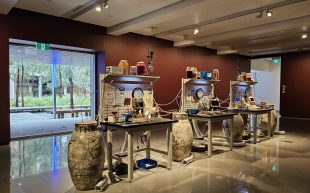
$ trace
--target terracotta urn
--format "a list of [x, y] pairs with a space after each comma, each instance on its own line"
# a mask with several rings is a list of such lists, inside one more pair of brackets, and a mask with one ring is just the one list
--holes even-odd
[[177, 116], [178, 122], [173, 124], [172, 133], [172, 137], [173, 151], [172, 156], [173, 154], [173, 161], [181, 161], [186, 158], [190, 156], [192, 147], [193, 139], [193, 134], [191, 125], [188, 119], [181, 116]]
[[[234, 114], [233, 121], [233, 130], [232, 128], [233, 134], [233, 141], [236, 142], [242, 142], [242, 138], [244, 131], [244, 122], [242, 116], [239, 114], [235, 115]], [[228, 120], [224, 120], [222, 125], [223, 131], [225, 137], [230, 137], [230, 128], [231, 126], [229, 121]]]
[[[261, 116], [260, 114], [259, 121], [259, 125], [258, 127], [262, 133], [263, 132], [266, 136], [267, 135], [268, 119], [268, 115], [266, 114], [262, 114]], [[271, 134], [272, 136], [276, 128], [277, 124], [277, 114], [275, 110], [272, 110], [271, 113]]]
[[75, 124], [75, 128], [71, 136], [70, 141], [68, 145], [68, 164], [71, 178], [77, 190], [90, 190], [94, 189], [95, 185], [102, 179], [102, 174], [104, 167], [104, 146], [102, 137], [101, 133], [97, 130], [97, 122], [93, 121], [87, 122], [81, 122]]

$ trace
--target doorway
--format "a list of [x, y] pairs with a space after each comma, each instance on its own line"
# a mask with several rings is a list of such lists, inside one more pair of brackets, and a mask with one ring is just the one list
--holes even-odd
[[261, 101], [265, 101], [270, 104], [274, 105], [275, 110], [278, 112], [280, 111], [280, 93], [281, 59], [280, 57], [277, 57], [273, 58], [269, 58], [255, 59], [251, 60], [251, 72], [258, 82], [258, 84], [255, 84], [254, 89], [254, 94], [256, 102], [260, 103]]
[[93, 53], [51, 47], [45, 50], [38, 49], [35, 42], [26, 42], [29, 44], [21, 44], [11, 43], [9, 47], [10, 51], [10, 115], [11, 139], [17, 139], [38, 136], [49, 135], [72, 132], [75, 122], [90, 119], [94, 114], [94, 67], [95, 65]]

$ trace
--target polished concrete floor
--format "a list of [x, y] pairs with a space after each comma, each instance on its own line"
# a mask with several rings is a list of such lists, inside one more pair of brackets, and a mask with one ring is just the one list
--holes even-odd
[[[232, 151], [228, 151], [220, 147], [214, 153], [213, 158], [207, 158], [206, 154], [194, 153], [195, 161], [186, 166], [176, 162], [173, 163], [173, 169], [170, 171], [162, 167], [158, 167], [150, 170], [139, 170], [134, 172], [134, 182], [130, 183], [123, 181], [109, 186], [105, 192], [130, 192], [134, 193], [147, 192], [169, 193], [173, 192], [184, 193], [208, 192], [213, 193], [256, 193], [260, 192], [265, 193], [296, 193], [305, 193], [310, 191], [310, 120], [281, 119], [280, 129], [286, 131], [286, 135], [275, 136], [271, 139], [260, 143], [256, 145], [252, 144], [242, 148], [236, 148]], [[67, 149], [67, 144], [70, 136], [56, 136], [51, 137], [11, 142], [10, 146], [4, 146], [0, 147], [0, 193], [12, 192], [17, 193], [70, 193], [77, 192], [72, 183], [67, 167], [66, 153]], [[155, 138], [152, 142], [153, 146], [165, 147], [164, 132], [155, 134]], [[162, 164], [164, 165], [164, 156], [155, 153], [151, 155]], [[121, 147], [114, 138], [114, 150], [116, 151]], [[142, 152], [134, 157], [138, 159], [143, 157]], [[120, 144], [123, 136], [119, 133]], [[9, 183], [10, 179], [11, 174], [11, 183]]]

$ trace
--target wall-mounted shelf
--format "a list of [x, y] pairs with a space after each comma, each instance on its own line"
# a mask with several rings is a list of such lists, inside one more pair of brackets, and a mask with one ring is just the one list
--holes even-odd
[[231, 85], [234, 86], [249, 86], [257, 84], [259, 82], [247, 81], [231, 81]]
[[103, 74], [99, 77], [101, 77], [101, 81], [109, 82], [113, 81], [114, 82], [153, 82], [157, 81], [160, 77], [156, 76], [143, 76], [131, 75], [127, 75], [109, 74]]
[[184, 79], [184, 83], [187, 85], [208, 85], [215, 84], [221, 81], [219, 80], [213, 80], [197, 79]]

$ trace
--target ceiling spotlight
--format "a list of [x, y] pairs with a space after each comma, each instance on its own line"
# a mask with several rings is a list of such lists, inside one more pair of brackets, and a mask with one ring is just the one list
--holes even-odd
[[95, 7], [95, 9], [97, 12], [101, 12], [102, 11], [102, 7], [101, 9], [102, 5], [99, 5]]
[[306, 39], [308, 37], [307, 34], [302, 34], [301, 38], [304, 39]]
[[106, 0], [103, 5], [105, 7], [103, 8], [108, 8], [108, 0]]
[[199, 28], [195, 28], [193, 34], [196, 35], [199, 33]]
[[272, 15], [272, 11], [268, 10], [267, 11], [266, 13], [268, 17], [271, 17]]

